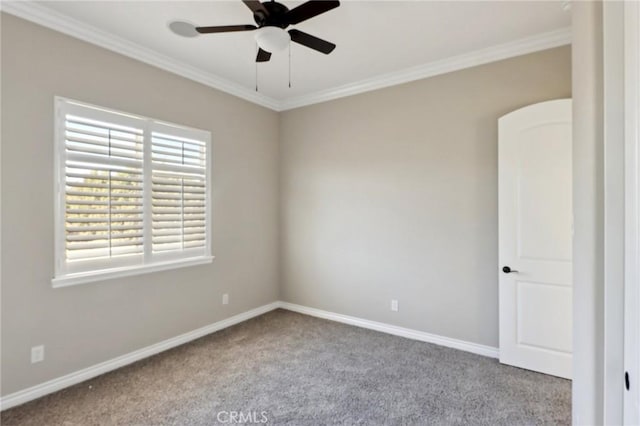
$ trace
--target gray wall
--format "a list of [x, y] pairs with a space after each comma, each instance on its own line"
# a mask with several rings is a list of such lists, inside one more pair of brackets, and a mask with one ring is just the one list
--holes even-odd
[[[281, 252], [283, 297], [286, 301], [496, 347], [498, 343], [497, 119], [506, 113], [532, 103], [571, 96], [570, 47], [563, 47], [282, 113], [281, 118]], [[390, 312], [391, 298], [399, 299], [400, 312]]]
[[[407, 327], [497, 347], [497, 117], [530, 103], [570, 96], [570, 48], [560, 48], [279, 114], [128, 58], [4, 14], [2, 18], [2, 212], [2, 395], [8, 394], [112, 358], [273, 301], [281, 295], [287, 301]], [[53, 97], [57, 95], [212, 131], [213, 138], [214, 264], [52, 290], [50, 281], [53, 271]], [[30, 346], [45, 344], [46, 360], [39, 364], [29, 364]], [[398, 314], [388, 310], [392, 297], [401, 301]], [[219, 302], [223, 292], [231, 294], [231, 304], [223, 307]]]
[[[271, 111], [136, 61], [7, 15], [2, 14], [2, 165], [2, 395], [8, 394], [129, 352], [265, 304], [278, 300], [278, 114]], [[54, 263], [53, 242], [53, 100], [55, 94], [108, 107], [211, 131], [213, 140], [213, 264], [59, 289], [50, 288]], [[45, 344], [46, 360], [39, 364], [30, 365], [30, 346]], [[231, 305], [221, 306], [221, 294], [230, 292]]]

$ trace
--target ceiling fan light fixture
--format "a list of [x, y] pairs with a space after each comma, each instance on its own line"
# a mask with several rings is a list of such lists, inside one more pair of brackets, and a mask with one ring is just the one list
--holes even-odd
[[271, 53], [284, 50], [289, 44], [291, 40], [291, 37], [288, 32], [281, 28], [272, 26], [266, 26], [257, 30], [255, 37], [255, 39], [259, 47], [264, 50]]

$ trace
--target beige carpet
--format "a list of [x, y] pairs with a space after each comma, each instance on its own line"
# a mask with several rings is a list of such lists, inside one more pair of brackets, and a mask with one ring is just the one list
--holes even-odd
[[253, 424], [328, 425], [346, 424], [515, 425], [570, 424], [570, 381], [501, 365], [493, 359], [285, 311], [277, 310], [188, 344], [2, 413], [1, 425], [178, 425]]

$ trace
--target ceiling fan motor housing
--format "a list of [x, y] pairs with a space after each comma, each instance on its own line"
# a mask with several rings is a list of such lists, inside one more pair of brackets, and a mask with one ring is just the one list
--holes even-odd
[[289, 25], [283, 17], [290, 10], [284, 5], [275, 1], [261, 3], [269, 14], [267, 16], [261, 9], [253, 13], [254, 20], [259, 27], [270, 26], [278, 27], [284, 29]]

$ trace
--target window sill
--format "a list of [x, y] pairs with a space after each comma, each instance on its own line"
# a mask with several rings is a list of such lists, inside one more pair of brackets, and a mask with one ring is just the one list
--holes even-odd
[[138, 265], [84, 273], [76, 273], [54, 278], [51, 280], [53, 288], [58, 288], [93, 282], [138, 275], [149, 273], [212, 263], [214, 256], [200, 256], [202, 257], [189, 258], [147, 265]]

